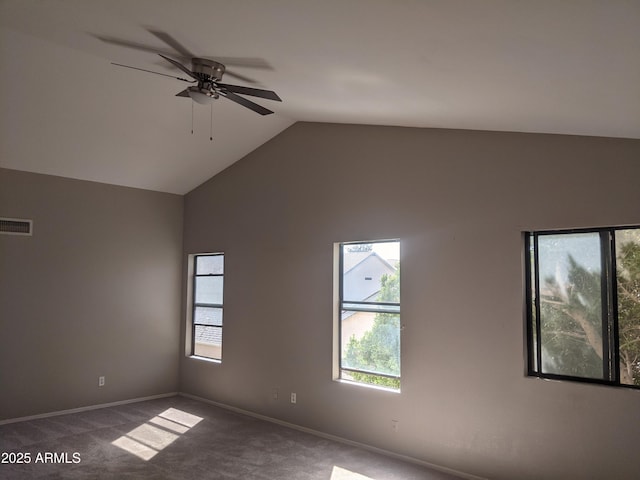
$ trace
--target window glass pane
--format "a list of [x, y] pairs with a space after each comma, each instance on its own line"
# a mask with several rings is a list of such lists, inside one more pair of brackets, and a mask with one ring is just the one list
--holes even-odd
[[640, 229], [631, 229], [615, 231], [617, 294], [618, 292], [618, 319], [620, 366], [620, 380], [623, 384], [640, 386]]
[[219, 277], [195, 277], [195, 303], [199, 304], [202, 303], [222, 305], [223, 301], [223, 277]]
[[342, 276], [342, 293], [344, 301], [361, 301], [400, 302], [399, 268], [400, 248], [400, 241], [392, 242], [379, 242], [368, 244], [346, 244], [342, 246], [343, 261]]
[[213, 255], [211, 256], [198, 256], [196, 263], [196, 275], [217, 274], [223, 274], [224, 260], [224, 255]]
[[222, 328], [213, 326], [204, 326], [196, 325], [195, 328], [194, 351], [194, 355], [217, 359], [221, 359], [222, 337]]
[[194, 313], [194, 323], [199, 324], [205, 324], [209, 325], [222, 326], [223, 311], [222, 308], [202, 307], [196, 305]]
[[539, 274], [540, 280], [540, 308], [541, 348], [542, 352], [541, 361], [542, 372], [590, 378], [604, 379], [602, 326], [601, 257], [600, 238], [598, 233], [582, 233], [576, 234], [541, 235], [538, 238]]
[[341, 320], [342, 368], [349, 368], [390, 375], [400, 376], [400, 316], [395, 314], [342, 311]]

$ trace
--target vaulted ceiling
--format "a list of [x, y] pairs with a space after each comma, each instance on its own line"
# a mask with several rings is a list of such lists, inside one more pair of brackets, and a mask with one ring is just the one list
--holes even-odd
[[[187, 192], [272, 138], [296, 121], [306, 121], [531, 132], [640, 138], [640, 2], [617, 0], [430, 0], [0, 0], [0, 72], [2, 76], [0, 136], [0, 166], [9, 168], [182, 194]], [[172, 75], [178, 74], [153, 51], [171, 54], [171, 47], [152, 31], [162, 31], [194, 54], [224, 61], [229, 71], [243, 78], [225, 76], [224, 82], [275, 90], [284, 102], [253, 99], [276, 113], [263, 117], [221, 97], [209, 108], [175, 96], [186, 85], [175, 79], [110, 65], [114, 62]], [[118, 46], [119, 41], [150, 47], [146, 50]]]

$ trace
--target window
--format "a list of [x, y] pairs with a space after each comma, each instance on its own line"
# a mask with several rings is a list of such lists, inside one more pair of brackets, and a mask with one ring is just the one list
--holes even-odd
[[526, 261], [528, 374], [541, 377], [594, 382], [617, 386], [640, 387], [640, 227], [626, 227], [571, 231], [537, 232], [526, 234]]
[[339, 243], [339, 309], [338, 313], [339, 329], [339, 378], [367, 384], [378, 385], [396, 389], [400, 387], [400, 242], [395, 240], [351, 243]]
[[224, 254], [193, 255], [194, 262], [192, 282], [193, 301], [191, 339], [191, 354], [195, 356], [204, 357], [218, 360], [222, 359], [223, 296], [224, 274]]

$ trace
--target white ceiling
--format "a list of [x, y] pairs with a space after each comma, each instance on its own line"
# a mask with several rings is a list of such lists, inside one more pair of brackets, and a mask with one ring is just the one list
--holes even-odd
[[[533, 132], [640, 138], [640, 1], [626, 0], [237, 0], [0, 0], [0, 73], [2, 77], [0, 136], [0, 166], [10, 168], [181, 194], [186, 193], [297, 121], [307, 121]], [[264, 117], [222, 98], [213, 107], [213, 141], [209, 140], [210, 108], [194, 105], [195, 134], [191, 134], [191, 100], [173, 96], [186, 85], [170, 78], [109, 65], [116, 62], [169, 74], [175, 73], [156, 55], [99, 41], [96, 34], [146, 45], [165, 51], [170, 48], [146, 29], [164, 30], [196, 55], [260, 62], [263, 68], [227, 65], [229, 70], [256, 80], [253, 86], [277, 91], [284, 103], [254, 99], [277, 113]], [[227, 75], [226, 83], [245, 84]]]

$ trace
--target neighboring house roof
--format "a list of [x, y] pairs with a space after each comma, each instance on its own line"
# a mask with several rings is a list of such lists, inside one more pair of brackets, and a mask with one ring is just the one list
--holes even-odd
[[373, 251], [368, 252], [351, 252], [347, 255], [343, 255], [343, 271], [345, 275], [351, 270], [368, 258], [374, 256], [376, 257], [394, 271], [396, 266]]
[[204, 326], [200, 328], [196, 328], [195, 335], [195, 342], [208, 344], [219, 345], [222, 343], [222, 328], [215, 326]]
[[343, 255], [343, 272], [347, 273], [366, 258], [373, 254], [373, 251], [369, 251], [367, 252], [350, 252], [346, 255]]
[[395, 267], [375, 252], [350, 252], [343, 256], [343, 300], [348, 301], [362, 301], [373, 298], [379, 292], [381, 279], [386, 274], [391, 274], [395, 272]]
[[[372, 250], [368, 252], [350, 252], [343, 256], [343, 293], [345, 302], [352, 301], [375, 301], [380, 291], [380, 283], [382, 276], [394, 273], [396, 270], [395, 266]], [[355, 312], [343, 312], [340, 317], [345, 320]]]

